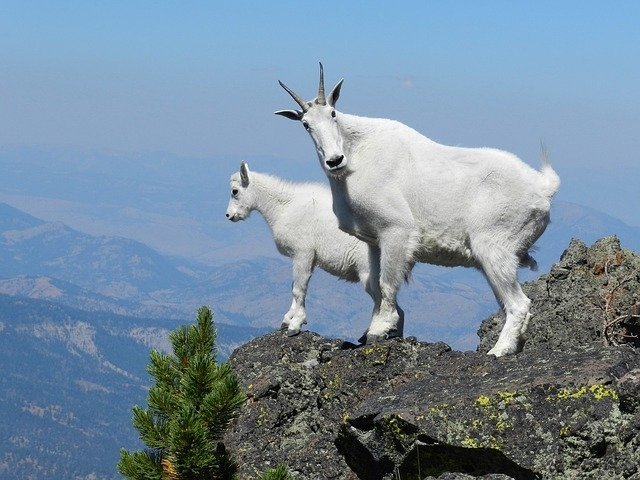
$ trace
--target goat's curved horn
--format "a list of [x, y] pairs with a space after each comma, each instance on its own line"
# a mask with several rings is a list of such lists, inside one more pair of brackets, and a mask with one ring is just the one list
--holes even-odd
[[290, 89], [282, 82], [279, 79], [278, 81], [280, 85], [296, 102], [302, 109], [303, 111], [304, 112], [308, 111], [309, 107], [307, 103]]
[[319, 83], [318, 94], [316, 102], [321, 105], [326, 105], [326, 100], [324, 90], [324, 83], [323, 66], [321, 62], [319, 63], [320, 67], [320, 78]]

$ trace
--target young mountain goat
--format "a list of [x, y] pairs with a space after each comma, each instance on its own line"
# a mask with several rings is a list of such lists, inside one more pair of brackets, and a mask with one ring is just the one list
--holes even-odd
[[337, 220], [332, 211], [332, 199], [330, 190], [323, 185], [308, 183], [304, 184], [287, 182], [273, 176], [249, 171], [247, 164], [242, 162], [240, 168], [230, 179], [231, 196], [225, 216], [233, 222], [246, 219], [254, 209], [262, 214], [270, 228], [279, 252], [293, 260], [292, 305], [284, 316], [282, 327], [291, 336], [298, 334], [302, 324], [306, 324], [305, 298], [310, 277], [316, 265], [331, 274], [351, 282], [359, 281], [373, 299], [376, 306], [380, 305], [380, 293], [377, 284], [377, 276], [371, 277], [369, 269], [368, 249], [365, 243], [339, 229]]
[[281, 82], [282, 86], [300, 106], [301, 110], [282, 110], [274, 113], [302, 122], [314, 142], [320, 162], [329, 180], [333, 198], [333, 208], [341, 229], [367, 242], [372, 250], [370, 271], [380, 271], [379, 284], [383, 298], [379, 311], [375, 312], [367, 336], [367, 342], [387, 337], [399, 331], [399, 314], [395, 307], [398, 288], [417, 261], [447, 266], [467, 266], [481, 269], [506, 313], [506, 321], [497, 342], [489, 353], [498, 356], [521, 350], [530, 316], [530, 301], [523, 292], [517, 280], [518, 265], [534, 267], [536, 263], [527, 252], [544, 231], [549, 221], [550, 202], [559, 186], [559, 177], [545, 160], [540, 171], [535, 170], [510, 153], [489, 148], [464, 148], [441, 145], [423, 136], [406, 125], [392, 120], [361, 117], [339, 113], [334, 107], [339, 97], [342, 79], [326, 98], [321, 64], [318, 97], [307, 103]]

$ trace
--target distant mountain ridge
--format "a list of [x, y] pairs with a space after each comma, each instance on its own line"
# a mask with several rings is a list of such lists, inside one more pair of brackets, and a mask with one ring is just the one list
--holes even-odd
[[177, 315], [174, 309], [159, 307], [148, 307], [100, 294], [66, 281], [46, 276], [33, 276], [21, 275], [7, 279], [0, 279], [0, 293], [5, 295], [52, 301], [64, 305], [90, 312], [96, 311], [111, 312], [120, 315], [149, 316], [163, 316], [167, 318], [182, 317]]
[[46, 222], [4, 203], [0, 202], [0, 231], [2, 232], [14, 230], [23, 230], [41, 225]]
[[196, 272], [191, 271], [186, 263], [174, 262], [140, 242], [124, 238], [91, 236], [77, 231], [59, 222], [46, 222], [39, 220], [5, 204], [0, 204], [4, 221], [0, 225], [13, 227], [0, 230], [0, 271], [4, 277], [16, 275], [37, 275], [47, 271], [51, 276], [72, 281], [80, 286], [91, 288], [99, 293], [103, 290], [117, 296], [117, 290], [123, 290], [121, 296], [127, 299], [126, 287], [132, 287], [136, 290], [162, 289], [189, 283]]

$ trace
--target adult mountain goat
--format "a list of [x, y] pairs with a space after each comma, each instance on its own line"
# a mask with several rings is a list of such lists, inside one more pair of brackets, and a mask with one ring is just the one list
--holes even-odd
[[339, 229], [337, 220], [332, 211], [332, 198], [330, 190], [325, 185], [309, 183], [293, 183], [265, 174], [250, 171], [247, 163], [241, 162], [240, 171], [231, 176], [230, 183], [231, 195], [226, 213], [228, 219], [235, 222], [246, 219], [254, 209], [262, 214], [271, 230], [279, 252], [293, 260], [292, 305], [284, 316], [282, 326], [289, 336], [298, 335], [302, 324], [306, 324], [305, 299], [309, 280], [316, 266], [344, 280], [361, 283], [374, 301], [374, 310], [379, 309], [381, 298], [377, 276], [370, 275], [367, 245]]
[[320, 65], [320, 82], [317, 98], [307, 103], [281, 82], [282, 86], [299, 105], [300, 110], [282, 110], [274, 113], [301, 122], [312, 138], [322, 167], [328, 177], [333, 198], [333, 209], [341, 229], [368, 243], [372, 252], [371, 272], [378, 271], [382, 300], [366, 335], [367, 342], [401, 333], [400, 315], [396, 308], [396, 298], [399, 287], [417, 261], [439, 265], [475, 267], [482, 270], [506, 314], [506, 321], [497, 342], [489, 353], [498, 356], [521, 350], [530, 316], [530, 301], [523, 292], [517, 280], [518, 265], [534, 267], [536, 263], [527, 252], [544, 231], [549, 221], [550, 201], [560, 185], [559, 178], [545, 159], [540, 171], [535, 170], [510, 153], [489, 148], [464, 148], [440, 145], [402, 123], [386, 119], [368, 118], [340, 113], [335, 108], [343, 80], [325, 97], [322, 65]]

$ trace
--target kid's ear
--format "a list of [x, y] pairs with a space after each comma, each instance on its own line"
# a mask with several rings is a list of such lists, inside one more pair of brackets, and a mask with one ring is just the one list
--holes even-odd
[[301, 120], [302, 116], [303, 116], [303, 112], [298, 110], [280, 110], [273, 113], [275, 114], [284, 116], [292, 120]]
[[240, 166], [240, 174], [242, 187], [247, 187], [249, 183], [249, 169], [247, 164], [243, 161]]

